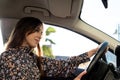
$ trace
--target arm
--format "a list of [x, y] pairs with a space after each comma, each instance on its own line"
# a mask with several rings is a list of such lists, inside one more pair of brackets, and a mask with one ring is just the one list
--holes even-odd
[[46, 76], [50, 77], [50, 76], [54, 77], [52, 76], [59, 77], [67, 77], [71, 76], [71, 75], [76, 69], [79, 65], [80, 64], [86, 62], [90, 60], [90, 57], [95, 53], [92, 53], [96, 50], [92, 50], [88, 52], [80, 55], [79, 56], [75, 56], [71, 57], [66, 60], [59, 60], [51, 59], [44, 57], [43, 56], [41, 64], [43, 69], [43, 70], [46, 75]]
[[82, 76], [83, 76], [88, 72], [84, 71], [78, 75], [74, 80], [81, 80]]
[[92, 48], [89, 52], [88, 50], [88, 56], [89, 58], [93, 56], [96, 52], [98, 50], [99, 46], [97, 48], [93, 49]]

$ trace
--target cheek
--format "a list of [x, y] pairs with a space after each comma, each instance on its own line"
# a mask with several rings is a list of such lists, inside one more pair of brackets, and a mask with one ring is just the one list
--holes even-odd
[[34, 41], [34, 36], [32, 35], [28, 35], [26, 38], [27, 45], [31, 47], [36, 47], [35, 40]]
[[32, 35], [28, 35], [26, 38], [26, 41], [29, 42], [33, 39], [33, 36]]

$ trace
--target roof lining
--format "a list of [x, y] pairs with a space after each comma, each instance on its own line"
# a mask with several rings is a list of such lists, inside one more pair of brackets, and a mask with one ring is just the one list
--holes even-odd
[[[49, 0], [49, 5], [50, 11], [54, 16], [61, 17], [66, 17], [71, 16], [71, 12], [72, 0]], [[61, 5], [62, 5], [62, 6], [61, 7]]]

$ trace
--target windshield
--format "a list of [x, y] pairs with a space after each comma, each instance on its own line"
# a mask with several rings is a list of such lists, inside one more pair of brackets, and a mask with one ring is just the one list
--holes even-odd
[[120, 33], [120, 10], [118, 9], [120, 5], [118, 4], [120, 4], [120, 0], [108, 0], [108, 8], [105, 8], [102, 2], [102, 0], [84, 0], [84, 2], [82, 12], [80, 18], [87, 23], [95, 27], [96, 28], [97, 28], [109, 35], [114, 38], [118, 40], [120, 40], [119, 37], [120, 39], [119, 35], [120, 37], [119, 31]]

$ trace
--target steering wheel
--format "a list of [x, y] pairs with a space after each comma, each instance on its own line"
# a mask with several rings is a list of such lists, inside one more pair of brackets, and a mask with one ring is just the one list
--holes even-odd
[[98, 50], [97, 51], [94, 57], [86, 70], [87, 72], [88, 73], [89, 73], [96, 63], [104, 54], [107, 48], [108, 44], [108, 42], [104, 41], [106, 42], [101, 43]]
[[[91, 62], [86, 70], [88, 75], [90, 73], [91, 73], [92, 70], [95, 65], [102, 57], [106, 51], [108, 44], [109, 43], [105, 41], [99, 45], [99, 49], [96, 51], [96, 53]], [[82, 80], [87, 80], [87, 75], [86, 75], [82, 77]]]

